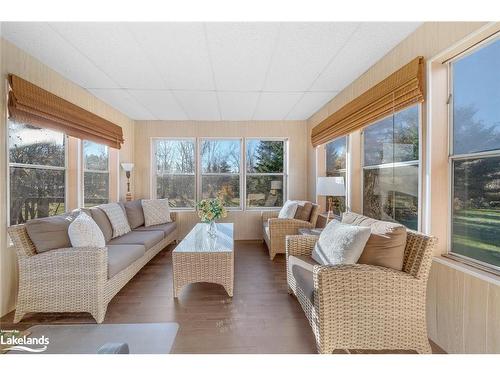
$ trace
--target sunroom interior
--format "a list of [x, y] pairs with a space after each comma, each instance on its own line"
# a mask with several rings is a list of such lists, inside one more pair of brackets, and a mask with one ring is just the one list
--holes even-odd
[[[316, 324], [304, 316], [304, 303], [287, 276], [292, 237], [313, 236], [301, 230], [288, 231], [278, 246], [271, 234], [267, 243], [262, 217], [276, 217], [288, 201], [311, 202], [319, 211], [309, 228], [320, 233], [349, 213], [404, 226], [407, 231], [433, 239], [422, 307], [405, 305], [402, 310], [421, 309], [430, 350], [415, 345], [415, 352], [454, 353], [500, 353], [500, 22], [167, 23], [115, 23], [1, 22], [1, 95], [0, 210], [1, 328], [25, 330], [37, 325], [84, 324], [138, 324], [176, 322], [179, 327], [171, 353], [306, 353], [367, 350], [405, 350], [413, 346], [382, 348], [380, 342], [366, 347], [329, 347], [320, 332], [328, 323]], [[15, 314], [19, 308], [21, 263], [9, 228], [29, 221], [116, 202], [168, 199], [170, 212], [175, 215], [176, 235], [111, 298], [101, 322], [83, 310], [28, 310], [18, 322]], [[207, 283], [186, 285], [176, 298], [172, 267], [174, 251], [200, 222], [198, 202], [219, 196], [228, 214], [219, 223], [230, 223], [234, 245], [234, 290]], [[339, 178], [340, 186], [336, 194], [319, 185], [322, 177]], [[339, 314], [324, 319], [342, 319]]]

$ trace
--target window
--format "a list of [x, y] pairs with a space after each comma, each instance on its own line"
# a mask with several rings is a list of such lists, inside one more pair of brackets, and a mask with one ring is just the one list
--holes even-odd
[[399, 222], [411, 229], [418, 229], [419, 185], [419, 106], [415, 105], [385, 118], [366, 128], [363, 132], [364, 160], [363, 173], [363, 212], [367, 216], [383, 220]]
[[478, 49], [449, 63], [452, 97], [451, 120], [451, 154], [450, 158], [452, 195], [451, 210], [451, 253], [500, 270], [500, 68], [500, 38], [496, 38]]
[[286, 166], [285, 162], [286, 144], [284, 140], [268, 140], [248, 139], [246, 142], [246, 206], [250, 208], [263, 207], [268, 208], [277, 207], [281, 207], [286, 199]]
[[83, 145], [83, 169], [84, 175], [83, 179], [84, 183], [83, 186], [84, 191], [83, 195], [84, 199], [84, 207], [90, 207], [109, 202], [109, 154], [107, 146], [84, 140], [82, 143]]
[[226, 207], [240, 207], [240, 181], [241, 143], [241, 139], [205, 139], [200, 142], [201, 164], [201, 199], [221, 197]]
[[195, 139], [155, 139], [153, 145], [155, 167], [156, 173], [154, 174], [156, 193], [157, 198], [168, 198], [171, 208], [194, 208], [196, 199], [196, 185], [195, 172], [196, 168], [195, 159]]
[[59, 132], [39, 128], [26, 124], [9, 121], [8, 126], [9, 145], [10, 219], [10, 225], [23, 223], [31, 219], [50, 216], [65, 212], [65, 174], [66, 170], [65, 153], [65, 135]]
[[[326, 157], [326, 177], [343, 177], [344, 181], [344, 186], [346, 186], [346, 174], [347, 166], [346, 162], [347, 146], [348, 137], [346, 136], [337, 139], [325, 145]], [[343, 197], [333, 197], [334, 203], [336, 200], [339, 204], [339, 208], [341, 212], [346, 212], [346, 200], [345, 196]]]

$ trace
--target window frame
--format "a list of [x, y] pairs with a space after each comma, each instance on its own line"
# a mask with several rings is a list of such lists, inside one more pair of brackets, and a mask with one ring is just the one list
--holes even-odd
[[150, 191], [150, 196], [157, 200], [157, 174], [156, 151], [156, 146], [155, 148], [156, 141], [162, 140], [171, 141], [191, 141], [194, 145], [194, 155], [195, 163], [193, 173], [170, 173], [166, 175], [181, 176], [193, 176], [195, 185], [195, 194], [194, 199], [195, 203], [195, 207], [170, 207], [170, 212], [192, 212], [196, 211], [196, 204], [198, 201], [198, 180], [197, 176], [198, 172], [198, 143], [196, 137], [150, 137], [150, 174], [151, 178]]
[[[246, 186], [247, 182], [247, 176], [276, 176], [278, 175], [283, 176], [283, 203], [285, 203], [288, 198], [288, 143], [289, 139], [286, 137], [245, 137], [244, 140], [244, 170], [245, 176], [243, 185], [244, 197], [244, 210], [249, 211], [275, 211], [280, 210], [282, 206], [276, 207], [251, 207], [247, 205], [247, 190]], [[279, 173], [251, 173], [247, 172], [247, 164], [246, 155], [247, 141], [279, 141], [283, 142], [283, 172]]]
[[[68, 189], [69, 175], [69, 170], [68, 166], [69, 160], [68, 150], [69, 138], [64, 132], [58, 132], [63, 134], [64, 146], [64, 167], [52, 166], [47, 166], [36, 164], [14, 163], [10, 163], [10, 157], [9, 126], [10, 120], [6, 117], [6, 136], [5, 140], [6, 156], [6, 189], [7, 195], [6, 218], [7, 227], [13, 226], [10, 223], [11, 192], [10, 185], [10, 171], [11, 167], [27, 168], [49, 170], [64, 170], [64, 202], [65, 212], [68, 212], [68, 198], [69, 194]], [[29, 124], [30, 125], [42, 129], [41, 127]]]
[[345, 188], [345, 212], [350, 212], [350, 202], [351, 198], [350, 189], [350, 172], [351, 167], [350, 156], [350, 143], [351, 139], [350, 134], [344, 136], [338, 137], [324, 144], [325, 154], [325, 176], [329, 177], [328, 176], [327, 165], [327, 159], [326, 146], [330, 143], [344, 137], [346, 138], [346, 143], [345, 164], [345, 168], [339, 169], [335, 169], [336, 172], [343, 173], [345, 174], [344, 182]]
[[[360, 180], [361, 188], [361, 212], [364, 212], [364, 170], [377, 169], [394, 168], [417, 165], [418, 183], [417, 189], [418, 193], [417, 218], [417, 231], [422, 231], [423, 209], [423, 194], [422, 167], [423, 139], [422, 118], [423, 112], [422, 103], [417, 103], [394, 112], [368, 125], [361, 130], [360, 142], [361, 142], [360, 148], [361, 162], [361, 176]], [[383, 120], [393, 116], [414, 106], [417, 106], [418, 114], [418, 135], [419, 139], [418, 154], [418, 161], [413, 160], [402, 162], [395, 162], [372, 165], [365, 166], [365, 149], [364, 145], [365, 135], [365, 130], [369, 127]]]
[[477, 259], [453, 252], [452, 246], [453, 240], [453, 211], [454, 189], [454, 162], [457, 161], [481, 159], [493, 157], [500, 157], [500, 149], [461, 154], [454, 155], [454, 119], [453, 115], [454, 111], [453, 88], [453, 63], [463, 58], [473, 54], [480, 49], [497, 39], [500, 40], [500, 35], [498, 32], [491, 35], [480, 42], [456, 55], [445, 62], [447, 66], [447, 89], [448, 99], [447, 106], [448, 112], [447, 114], [448, 138], [448, 199], [446, 251], [444, 256], [479, 269], [498, 275], [500, 275], [500, 267]]
[[[244, 170], [243, 169], [244, 163], [243, 165], [244, 154], [244, 148], [245, 138], [241, 137], [212, 137], [197, 137], [197, 159], [195, 172], [197, 181], [196, 192], [197, 197], [196, 201], [200, 201], [203, 199], [202, 182], [203, 176], [232, 176], [239, 175], [239, 188], [240, 202], [239, 206], [228, 206], [224, 208], [229, 211], [244, 211], [244, 206], [242, 202], [242, 192], [245, 190], [242, 186]], [[239, 173], [203, 173], [202, 168], [202, 146], [203, 141], [228, 141], [235, 140], [239, 141], [240, 145]]]
[[[80, 153], [79, 151], [81, 162], [79, 163], [80, 167], [80, 184], [81, 202], [80, 206], [85, 208], [85, 172], [98, 173], [106, 173], [108, 176], [108, 204], [111, 200], [111, 189], [110, 180], [111, 174], [110, 151], [110, 147], [106, 145], [100, 144], [96, 142], [91, 141], [82, 139], [79, 143]], [[107, 147], [107, 170], [94, 170], [85, 168], [85, 150], [84, 143], [89, 142]], [[94, 207], [93, 205], [88, 207]], [[96, 206], [100, 204], [94, 205]]]

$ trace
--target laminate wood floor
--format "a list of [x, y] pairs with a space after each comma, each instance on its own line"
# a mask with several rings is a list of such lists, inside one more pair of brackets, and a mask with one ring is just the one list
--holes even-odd
[[[121, 290], [109, 304], [104, 323], [132, 323], [177, 322], [180, 326], [172, 352], [177, 353], [316, 353], [313, 334], [305, 316], [297, 300], [287, 293], [285, 266], [284, 256], [278, 256], [270, 262], [265, 244], [257, 241], [235, 241], [235, 274], [234, 297], [229, 299], [222, 286], [205, 283], [191, 284], [183, 289], [177, 301], [173, 299], [172, 281], [171, 246], [161, 252], [152, 260]], [[40, 324], [95, 323], [91, 316], [83, 313], [65, 314], [27, 314], [20, 324], [12, 324], [13, 312], [0, 319], [1, 329], [26, 329], [33, 325]], [[431, 342], [434, 352], [440, 353], [444, 352]]]

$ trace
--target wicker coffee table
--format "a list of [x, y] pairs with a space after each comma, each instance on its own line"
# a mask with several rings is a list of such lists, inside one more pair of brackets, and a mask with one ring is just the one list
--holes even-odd
[[177, 298], [182, 288], [186, 285], [197, 282], [206, 282], [219, 284], [224, 287], [229, 296], [233, 297], [234, 261], [234, 248], [233, 227], [233, 223], [217, 223], [217, 236], [213, 239], [207, 234], [208, 224], [198, 223], [173, 251], [172, 255], [173, 265], [173, 280], [174, 298]]

